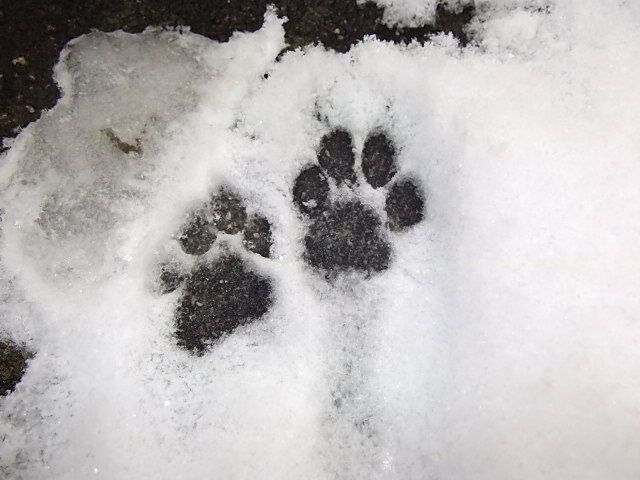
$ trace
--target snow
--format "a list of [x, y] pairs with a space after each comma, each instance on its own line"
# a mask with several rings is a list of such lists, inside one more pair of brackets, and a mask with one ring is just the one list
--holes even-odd
[[[383, 10], [382, 22], [390, 27], [397, 27], [401, 29], [419, 27], [425, 25], [433, 25], [436, 20], [438, 6], [445, 9], [445, 11], [458, 13], [466, 7], [473, 6], [478, 14], [478, 21], [500, 22], [501, 18], [507, 22], [517, 23], [528, 17], [547, 12], [558, 2], [554, 0], [357, 0], [359, 4], [374, 3]], [[519, 39], [519, 34], [513, 31], [506, 30], [505, 36], [515, 44]]]
[[[28, 344], [38, 353], [16, 391], [0, 401], [0, 473], [8, 478], [242, 478], [631, 479], [639, 477], [640, 305], [640, 66], [640, 8], [633, 2], [570, 0], [535, 9], [534, 2], [486, 0], [473, 27], [477, 44], [462, 50], [446, 35], [427, 45], [396, 46], [369, 38], [344, 55], [313, 46], [276, 57], [285, 44], [282, 20], [269, 10], [262, 30], [217, 43], [187, 32], [93, 33], [72, 41], [62, 54], [55, 75], [65, 95], [52, 110], [22, 132], [2, 160], [2, 241], [0, 248], [3, 305], [0, 334]], [[350, 275], [331, 286], [301, 260], [306, 225], [293, 206], [291, 188], [297, 173], [313, 159], [321, 136], [336, 125], [351, 130], [359, 152], [369, 131], [383, 127], [397, 143], [401, 174], [414, 176], [427, 192], [427, 219], [406, 233], [392, 234], [393, 260], [390, 270], [368, 279]], [[264, 320], [237, 330], [203, 357], [195, 357], [175, 347], [171, 316], [178, 292], [160, 297], [153, 287], [160, 263], [170, 257], [190, 264], [172, 238], [188, 211], [222, 183], [235, 186], [250, 208], [273, 221], [273, 259], [249, 257], [254, 267], [274, 280], [275, 304]], [[392, 2], [405, 19], [431, 15], [430, 3]], [[337, 384], [355, 393], [340, 415], [330, 405]], [[109, 128], [124, 142], [143, 145], [141, 155], [120, 152], [104, 132]], [[361, 186], [362, 200], [379, 209], [385, 201], [379, 191]]]
[[411, 27], [411, 28], [433, 23], [436, 16], [436, 10], [439, 4], [444, 6], [451, 11], [458, 11], [464, 7], [474, 3], [470, 0], [363, 0], [358, 0], [358, 4], [373, 3], [384, 9], [382, 22], [390, 26], [397, 26], [401, 28]]

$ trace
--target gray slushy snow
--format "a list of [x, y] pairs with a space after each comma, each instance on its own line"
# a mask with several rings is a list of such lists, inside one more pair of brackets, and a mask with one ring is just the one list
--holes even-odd
[[[640, 5], [630, 1], [563, 0], [533, 9], [534, 2], [487, 0], [473, 27], [479, 44], [460, 51], [451, 37], [441, 36], [429, 45], [403, 47], [368, 39], [342, 55], [314, 46], [275, 58], [284, 45], [283, 20], [267, 11], [263, 29], [220, 44], [186, 32], [147, 31], [141, 35], [92, 33], [72, 41], [62, 54], [55, 74], [64, 95], [54, 108], [20, 134], [2, 160], [1, 335], [29, 344], [37, 353], [17, 390], [0, 401], [0, 477], [15, 479], [301, 479], [636, 479], [640, 477], [640, 94]], [[301, 260], [305, 225], [292, 204], [291, 186], [299, 170], [314, 160], [316, 145], [332, 125], [350, 129], [359, 152], [369, 131], [384, 127], [398, 145], [401, 173], [414, 176], [428, 192], [427, 219], [406, 233], [392, 235], [393, 263], [389, 270], [368, 280], [349, 276], [331, 287]], [[247, 199], [248, 209], [265, 214], [274, 224], [274, 259], [245, 255], [254, 268], [274, 280], [275, 304], [264, 320], [239, 329], [200, 358], [177, 349], [172, 334], [172, 312], [179, 292], [159, 297], [153, 287], [160, 263], [168, 258], [184, 259], [173, 237], [188, 211], [222, 184], [232, 185]], [[431, 2], [392, 2], [405, 17], [430, 14]], [[142, 154], [124, 154], [114, 144], [113, 137], [142, 148]], [[382, 207], [381, 193], [362, 187], [365, 202]], [[338, 388], [347, 401], [338, 414], [331, 401]]]

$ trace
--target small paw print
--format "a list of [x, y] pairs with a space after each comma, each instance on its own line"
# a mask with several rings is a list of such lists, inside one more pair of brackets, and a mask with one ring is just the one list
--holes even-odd
[[365, 142], [361, 158], [361, 170], [364, 181], [374, 189], [385, 189], [385, 206], [386, 220], [384, 224], [378, 212], [361, 201], [355, 188], [359, 186], [359, 177], [356, 171], [352, 136], [345, 130], [337, 129], [324, 136], [321, 140], [317, 155], [318, 165], [309, 165], [301, 171], [294, 182], [293, 191], [293, 200], [301, 213], [311, 220], [305, 239], [305, 260], [313, 267], [329, 275], [352, 270], [369, 274], [382, 271], [389, 267], [392, 250], [384, 227], [393, 232], [403, 231], [420, 222], [424, 215], [424, 196], [416, 181], [409, 177], [398, 178], [391, 184], [398, 175], [395, 146], [384, 132], [376, 132], [369, 135]]
[[260, 318], [268, 311], [272, 303], [272, 285], [269, 279], [253, 271], [241, 255], [226, 252], [214, 255], [210, 251], [218, 238], [225, 235], [229, 236], [242, 235], [242, 245], [248, 251], [266, 258], [270, 257], [272, 242], [270, 221], [258, 214], [248, 215], [243, 200], [229, 188], [223, 187], [206, 203], [190, 213], [176, 238], [184, 254], [198, 257], [191, 271], [184, 273], [179, 262], [166, 263], [161, 266], [159, 275], [160, 293], [167, 294], [180, 288], [181, 292], [175, 312], [175, 335], [178, 345], [201, 356], [215, 340], [231, 332], [239, 326], [247, 324]]

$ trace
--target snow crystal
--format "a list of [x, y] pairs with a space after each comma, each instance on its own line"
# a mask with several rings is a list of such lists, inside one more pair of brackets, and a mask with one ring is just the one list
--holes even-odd
[[[16, 390], [0, 400], [0, 474], [10, 478], [226, 478], [570, 479], [635, 478], [639, 477], [640, 332], [640, 126], [639, 7], [631, 2], [568, 1], [551, 3], [486, 0], [473, 25], [475, 44], [462, 50], [444, 37], [428, 45], [403, 47], [368, 38], [343, 55], [314, 46], [278, 55], [285, 45], [282, 20], [269, 10], [262, 29], [221, 44], [187, 32], [146, 31], [140, 35], [91, 33], [68, 44], [55, 71], [64, 96], [53, 109], [23, 131], [1, 160], [2, 232], [0, 250], [3, 307], [0, 333], [36, 353]], [[339, 127], [351, 133], [358, 168], [368, 134], [383, 130], [396, 145], [399, 176], [413, 179], [426, 193], [425, 219], [404, 232], [388, 232], [392, 253], [388, 270], [369, 276], [349, 271], [329, 281], [304, 262], [304, 239], [310, 224], [295, 207], [291, 188], [302, 169], [315, 162], [322, 136]], [[160, 296], [157, 287], [160, 266], [172, 261], [188, 272], [205, 260], [184, 255], [176, 238], [186, 215], [222, 187], [231, 185], [243, 198], [249, 214], [258, 213], [272, 222], [272, 258], [243, 252], [241, 239], [223, 234], [205, 258], [234, 252], [273, 286], [273, 306], [261, 320], [240, 326], [200, 356], [177, 346], [173, 315], [181, 290]], [[386, 2], [408, 18], [424, 20], [434, 13], [432, 2]], [[384, 211], [385, 192], [361, 182], [352, 191], [371, 210]]]

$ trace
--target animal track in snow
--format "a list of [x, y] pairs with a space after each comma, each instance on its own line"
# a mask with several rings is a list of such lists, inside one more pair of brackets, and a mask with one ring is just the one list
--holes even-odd
[[269, 279], [255, 272], [241, 256], [231, 253], [224, 253], [212, 259], [205, 256], [221, 233], [232, 235], [242, 234], [242, 244], [246, 250], [266, 258], [270, 258], [271, 242], [271, 224], [266, 218], [258, 214], [248, 215], [243, 200], [229, 188], [223, 187], [204, 204], [189, 214], [176, 239], [185, 254], [198, 257], [198, 261], [190, 272], [183, 274], [179, 264], [166, 262], [160, 269], [160, 292], [166, 295], [181, 287], [181, 294], [175, 312], [175, 335], [178, 345], [197, 354], [203, 354], [214, 341], [238, 327], [261, 318], [269, 309], [272, 303], [272, 285]]
[[[420, 222], [424, 215], [424, 196], [416, 181], [410, 177], [400, 177], [396, 161], [396, 147], [384, 132], [375, 132], [369, 135], [365, 142], [362, 153], [361, 169], [365, 182], [375, 189], [386, 188], [385, 206], [386, 220], [385, 224], [377, 211], [363, 203], [352, 189], [358, 185], [352, 136], [347, 130], [336, 129], [322, 137], [317, 154], [318, 163], [304, 168], [295, 179], [293, 189], [293, 199], [300, 212], [309, 218], [311, 222], [305, 237], [305, 260], [313, 267], [331, 276], [344, 271], [354, 270], [369, 274], [385, 270], [390, 266], [391, 250], [385, 229], [396, 232], [405, 230]], [[350, 198], [337, 198], [337, 191], [345, 188], [351, 192]]]

